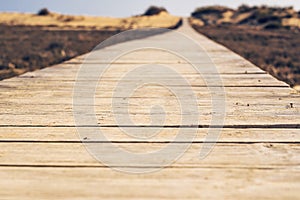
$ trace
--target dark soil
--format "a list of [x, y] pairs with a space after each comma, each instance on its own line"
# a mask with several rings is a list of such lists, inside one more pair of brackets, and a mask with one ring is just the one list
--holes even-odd
[[119, 33], [120, 31], [85, 30], [62, 30], [44, 27], [14, 26], [10, 26], [0, 25], [0, 80], [24, 73], [25, 72], [43, 68], [56, 64], [77, 56], [88, 52], [101, 42], [113, 35]]
[[235, 25], [205, 26], [202, 27], [194, 25], [194, 28], [201, 33], [223, 45], [247, 59], [264, 70], [268, 72], [278, 79], [284, 81], [292, 86], [296, 85], [300, 85], [300, 35], [299, 30], [276, 29], [274, 30], [263, 30], [251, 27], [240, 27]]

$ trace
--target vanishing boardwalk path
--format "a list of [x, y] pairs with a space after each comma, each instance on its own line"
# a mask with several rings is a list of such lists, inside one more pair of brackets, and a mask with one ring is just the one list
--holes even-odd
[[[146, 49], [119, 58], [103, 77], [99, 85], [100, 92], [96, 94], [95, 107], [97, 118], [107, 138], [118, 146], [129, 151], [141, 153], [160, 149], [173, 140], [179, 129], [181, 113], [178, 109], [176, 99], [169, 91], [154, 85], [136, 90], [130, 104], [130, 111], [133, 121], [142, 126], [130, 127], [145, 133], [156, 126], [150, 126], [149, 107], [153, 104], [163, 105], [166, 110], [166, 120], [161, 132], [146, 142], [122, 133], [113, 119], [111, 101], [114, 85], [126, 70], [130, 70], [136, 66], [153, 62], [166, 64], [181, 73], [190, 83], [192, 89], [198, 97], [200, 110], [198, 133], [190, 147], [176, 162], [154, 173], [133, 174], [123, 173], [112, 169], [97, 161], [87, 151], [78, 136], [73, 114], [73, 89], [77, 74], [81, 64], [82, 56], [62, 64], [38, 71], [27, 73], [22, 76], [0, 81], [0, 199], [153, 199], [300, 199], [300, 96], [296, 94], [285, 84], [275, 79], [247, 61], [225, 48], [196, 33], [185, 23], [179, 30], [195, 40], [204, 47], [215, 64], [223, 81], [226, 98], [226, 115], [221, 136], [211, 153], [203, 160], [199, 160], [199, 151], [208, 132], [211, 116], [210, 94], [206, 87], [205, 82], [193, 68], [178, 57], [163, 51]], [[178, 41], [169, 40], [171, 33], [164, 33], [140, 40], [136, 40], [108, 47], [102, 51], [109, 54], [118, 52], [120, 45], [133, 45], [141, 41], [150, 44], [159, 41], [163, 44], [173, 42], [174, 46], [191, 55], [196, 53]], [[114, 166], [120, 168], [138, 170], [148, 166], [137, 166], [127, 162], [127, 166]], [[171, 145], [176, 149], [191, 141], [182, 141]], [[97, 60], [90, 59], [86, 63], [92, 67], [98, 66]], [[174, 77], [166, 75], [166, 80], [174, 81]], [[160, 113], [154, 113], [153, 117], [160, 117]], [[105, 155], [111, 153], [103, 151]], [[150, 166], [155, 168], [160, 166]]]

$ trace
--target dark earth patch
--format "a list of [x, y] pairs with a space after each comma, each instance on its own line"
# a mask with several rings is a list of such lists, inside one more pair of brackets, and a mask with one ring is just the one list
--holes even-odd
[[296, 85], [300, 85], [300, 35], [298, 29], [294, 30], [281, 29], [271, 30], [263, 30], [252, 27], [244, 27], [232, 25], [206, 26], [202, 26], [192, 25], [199, 32], [205, 35], [215, 41], [223, 45], [242, 56], [280, 80], [284, 81], [292, 86]]

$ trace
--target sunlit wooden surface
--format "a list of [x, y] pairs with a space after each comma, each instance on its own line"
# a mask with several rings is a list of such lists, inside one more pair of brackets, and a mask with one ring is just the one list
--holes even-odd
[[[211, 117], [210, 95], [203, 80], [195, 70], [174, 56], [158, 51], [143, 50], [133, 56], [127, 55], [115, 62], [115, 66], [105, 74], [99, 86], [104, 92], [97, 92], [95, 102], [98, 119], [109, 139], [123, 148], [138, 152], [159, 149], [172, 140], [177, 131], [181, 115], [172, 96], [158, 87], [149, 88], [136, 93], [132, 101], [131, 111], [138, 116], [134, 120], [141, 125], [149, 123], [147, 106], [153, 102], [165, 104], [168, 113], [166, 121], [171, 127], [164, 127], [160, 134], [144, 142], [123, 134], [118, 127], [111, 112], [111, 99], [115, 84], [122, 73], [134, 66], [153, 62], [164, 63], [180, 72], [190, 81], [192, 88], [199, 98], [200, 113], [199, 118], [200, 123], [198, 133], [191, 146], [183, 156], [171, 165], [152, 173], [134, 175], [113, 170], [94, 159], [85, 149], [77, 133], [72, 110], [74, 83], [84, 55], [62, 64], [26, 74], [0, 82], [0, 199], [205, 199], [300, 199], [300, 95], [291, 90], [286, 84], [275, 79], [244, 59], [222, 46], [193, 31], [185, 21], [179, 30], [190, 37], [204, 47], [215, 64], [223, 81], [226, 94], [226, 116], [222, 133], [214, 149], [205, 159], [199, 160], [198, 155], [207, 132]], [[155, 41], [168, 42], [168, 33], [142, 39], [150, 43]], [[118, 45], [105, 48], [107, 53], [118, 51]], [[90, 65], [97, 65], [98, 61], [89, 60]], [[173, 148], [180, 148], [181, 143], [176, 143]], [[185, 47], [175, 40], [174, 45]], [[139, 129], [152, 129], [146, 126]], [[175, 77], [165, 77], [171, 80]], [[135, 168], [128, 163], [128, 167]]]

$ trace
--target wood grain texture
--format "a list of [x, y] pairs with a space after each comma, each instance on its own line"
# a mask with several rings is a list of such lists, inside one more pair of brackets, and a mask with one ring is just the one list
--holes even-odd
[[[81, 142], [80, 136], [75, 127], [15, 127], [9, 126], [0, 128], [0, 142], [8, 142], [31, 143], [37, 142], [60, 143], [77, 143]], [[232, 128], [223, 128], [218, 143], [284, 143], [300, 143], [300, 138], [299, 129], [283, 128]], [[122, 142], [126, 143], [135, 142], [156, 142], [160, 143], [165, 142], [171, 142], [179, 131], [179, 128], [163, 128], [156, 137], [148, 138], [147, 140], [134, 138], [125, 134], [121, 128], [117, 127], [102, 127], [98, 130], [103, 132], [109, 141], [114, 142]], [[209, 128], [202, 128], [197, 130], [197, 134], [194, 141], [199, 143], [203, 142], [208, 132]], [[155, 129], [150, 127], [140, 127], [141, 131]], [[180, 140], [183, 142], [187, 142], [190, 140]]]
[[[108, 63], [105, 59], [93, 58], [83, 55], [61, 64], [6, 80], [0, 82], [0, 199], [196, 199], [300, 199], [300, 95], [296, 93], [284, 83], [279, 81], [233, 52], [197, 33], [185, 22], [178, 31], [193, 39], [205, 50], [213, 63], [201, 60], [193, 60], [202, 70], [202, 75], [182, 58], [163, 50], [144, 49], [130, 53], [118, 58], [105, 70], [100, 80], [88, 74], [77, 79], [83, 60], [91, 70], [106, 68]], [[197, 103], [199, 124], [182, 123], [181, 118], [194, 113], [182, 113], [176, 96], [169, 90], [158, 85], [147, 85], [134, 91], [129, 99], [125, 94], [114, 95], [115, 88], [123, 75], [145, 64], [168, 66], [184, 77], [188, 85], [181, 84], [173, 74], [152, 73], [153, 78], [158, 76], [172, 87], [176, 88], [178, 95], [183, 95], [183, 104], [194, 96], [186, 95], [185, 91], [191, 89], [198, 99]], [[84, 89], [80, 90], [80, 97], [87, 101], [94, 97], [94, 106], [98, 124], [96, 129], [105, 135], [106, 140], [95, 140], [91, 138], [82, 138], [74, 120], [73, 105], [73, 93], [75, 81], [95, 82], [98, 86], [94, 96], [87, 96]], [[193, 59], [197, 59], [197, 51], [181, 41], [176, 41], [171, 32], [159, 35], [114, 45], [101, 50], [103, 57], [118, 53], [122, 48], [157, 42], [180, 49]], [[168, 145], [174, 152], [186, 145], [191, 145], [175, 162], [162, 168], [151, 161], [163, 161], [170, 154], [162, 153], [155, 157], [151, 157], [147, 162], [136, 164], [136, 160], [127, 160], [113, 153], [116, 147], [135, 154], [158, 151]], [[131, 174], [119, 172], [96, 160], [87, 150], [82, 141], [87, 145], [104, 145], [110, 142], [116, 146], [102, 149], [101, 154], [116, 161], [114, 167], [139, 171], [144, 168], [151, 168], [156, 172], [143, 174]], [[207, 87], [207, 81], [212, 83], [212, 88], [224, 88], [226, 99], [224, 103], [226, 114], [224, 123], [210, 129], [212, 114], [212, 95], [219, 95]], [[127, 106], [122, 100], [113, 105], [112, 100], [120, 100], [128, 98], [128, 109], [130, 116], [135, 123], [131, 128], [139, 131], [141, 137], [135, 137], [123, 131], [126, 126], [120, 126], [114, 115], [126, 116], [126, 112], [113, 110], [114, 106], [122, 108]], [[199, 155], [210, 130], [216, 130], [225, 125], [211, 153], [201, 160]], [[173, 141], [181, 128], [188, 129], [195, 129], [195, 138], [191, 140], [189, 131], [182, 139]], [[124, 79], [124, 83], [141, 83], [148, 74], [142, 74], [138, 77]], [[150, 115], [149, 111], [154, 104], [164, 106], [165, 112], [157, 111]], [[151, 117], [158, 118], [166, 117], [164, 124], [152, 124]], [[159, 130], [158, 134], [147, 138], [149, 132]], [[86, 127], [94, 128], [93, 124], [85, 123]], [[215, 78], [220, 78], [222, 82], [214, 82]], [[90, 116], [90, 112], [82, 116]], [[214, 65], [217, 70], [211, 70]]]
[[247, 169], [231, 168], [233, 169], [213, 168], [193, 169], [185, 168], [179, 169], [175, 168], [162, 170], [152, 174], [134, 175], [116, 172], [106, 168], [82, 168], [30, 167], [7, 167], [1, 169], [0, 173], [1, 179], [6, 181], [0, 181], [0, 196], [9, 199], [95, 199], [103, 198], [108, 199], [192, 199], [196, 200], [201, 199], [272, 199], [298, 199], [299, 195], [298, 191], [299, 187], [299, 171], [292, 169]]

